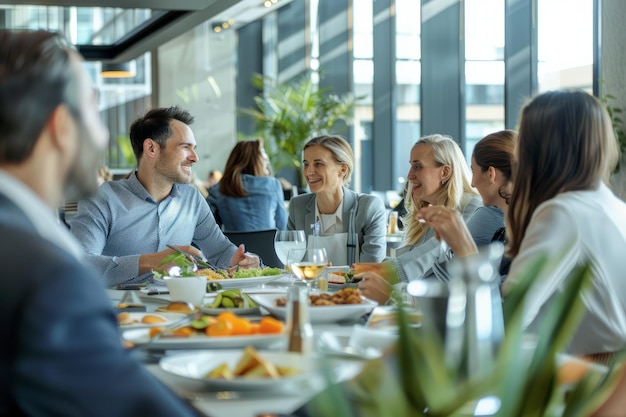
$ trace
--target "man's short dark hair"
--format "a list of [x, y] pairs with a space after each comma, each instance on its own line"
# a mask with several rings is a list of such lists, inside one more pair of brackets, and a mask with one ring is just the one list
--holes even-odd
[[138, 162], [143, 154], [143, 144], [146, 138], [150, 138], [159, 144], [161, 148], [165, 147], [166, 141], [170, 138], [173, 133], [170, 126], [171, 120], [177, 120], [187, 125], [193, 124], [194, 118], [190, 113], [176, 106], [165, 108], [156, 108], [149, 111], [143, 116], [133, 122], [130, 129], [130, 137], [132, 148]]
[[2, 29], [0, 33], [0, 163], [21, 163], [29, 157], [33, 150], [36, 142], [51, 114], [58, 105], [65, 103], [74, 116], [78, 116], [78, 81], [75, 71], [71, 70], [70, 54], [73, 48], [60, 34], [46, 31], [26, 31], [18, 32]]

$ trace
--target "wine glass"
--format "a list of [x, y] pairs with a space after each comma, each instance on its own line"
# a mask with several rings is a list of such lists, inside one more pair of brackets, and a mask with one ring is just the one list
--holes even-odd
[[[289, 268], [288, 255], [290, 250], [299, 249], [304, 250], [306, 247], [306, 237], [303, 230], [281, 230], [276, 233], [274, 241], [276, 255], [289, 273]], [[305, 256], [303, 252], [301, 256]]]
[[309, 249], [299, 250], [293, 250], [289, 252], [289, 265], [292, 271], [298, 278], [306, 283], [309, 291], [311, 290], [311, 284], [321, 275], [325, 272], [328, 262], [327, 254], [324, 248], [318, 248], [314, 249], [310, 248]]

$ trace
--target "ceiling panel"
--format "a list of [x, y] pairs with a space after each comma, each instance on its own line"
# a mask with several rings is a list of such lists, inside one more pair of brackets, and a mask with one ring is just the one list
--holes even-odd
[[75, 44], [85, 59], [109, 62], [121, 62], [131, 60], [148, 51], [153, 50], [202, 23], [211, 20], [225, 20], [234, 19], [238, 26], [259, 18], [271, 11], [290, 2], [292, 0], [280, 0], [275, 6], [268, 8], [263, 6], [264, 0], [76, 0], [6, 1], [0, 0], [0, 27], [16, 29], [48, 29], [62, 32]]

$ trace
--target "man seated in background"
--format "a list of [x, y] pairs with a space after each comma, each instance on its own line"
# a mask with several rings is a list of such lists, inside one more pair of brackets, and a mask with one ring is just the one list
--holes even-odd
[[81, 261], [82, 249], [63, 225], [58, 222], [55, 211], [64, 198], [72, 200], [93, 193], [97, 188], [96, 170], [108, 141], [108, 134], [99, 117], [96, 97], [89, 75], [81, 65], [80, 56], [58, 35], [46, 31], [14, 33], [0, 29], [0, 248], [0, 262], [3, 272], [0, 284], [0, 415], [57, 416], [194, 416], [193, 411], [157, 380], [128, 352], [122, 348], [117, 321], [98, 275]]
[[105, 183], [100, 187], [96, 196], [79, 202], [77, 215], [69, 222], [71, 231], [82, 245], [88, 259], [100, 272], [106, 284], [110, 286], [123, 283], [140, 283], [150, 279], [152, 270], [163, 270], [163, 260], [174, 252], [166, 246], [171, 243], [199, 256], [206, 256], [209, 263], [220, 268], [226, 268], [237, 265], [246, 268], [259, 266], [259, 257], [246, 253], [243, 244], [238, 248], [225, 237], [217, 225], [208, 205], [200, 193], [190, 185], [192, 178], [192, 167], [198, 160], [195, 137], [189, 125], [193, 122], [193, 118], [188, 112], [176, 107], [152, 109], [131, 124], [130, 139], [139, 167], [126, 179]]

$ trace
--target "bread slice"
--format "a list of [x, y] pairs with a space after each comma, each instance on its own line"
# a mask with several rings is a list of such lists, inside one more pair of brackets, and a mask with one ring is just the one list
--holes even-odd
[[247, 346], [244, 350], [242, 356], [236, 365], [233, 374], [236, 376], [242, 376], [250, 370], [254, 368], [265, 361], [260, 357], [255, 349], [251, 346]]
[[274, 365], [270, 363], [263, 360], [264, 361], [259, 364], [242, 375], [245, 378], [279, 378], [280, 374]]
[[118, 324], [121, 325], [128, 325], [132, 324], [137, 323], [137, 320], [131, 318], [130, 314], [127, 312], [122, 312], [117, 315]]
[[234, 376], [227, 363], [225, 362], [224, 362], [214, 369], [207, 374], [206, 377], [207, 378], [225, 379], [229, 380], [234, 378]]
[[147, 324], [164, 323], [168, 321], [168, 320], [163, 317], [158, 315], [149, 314], [142, 317], [141, 321], [142, 323]]

